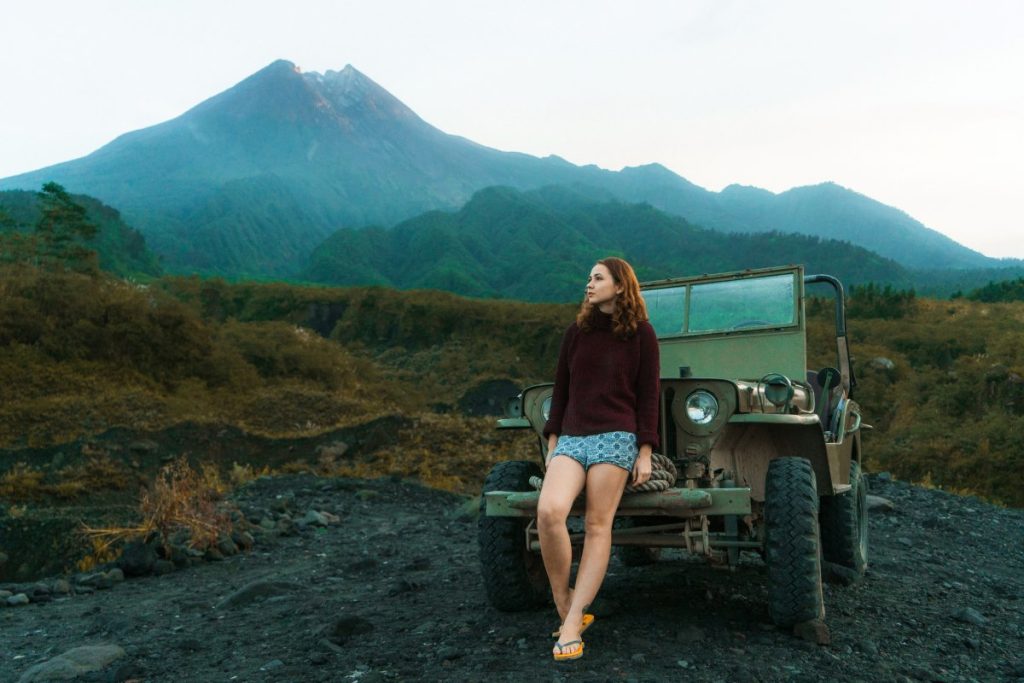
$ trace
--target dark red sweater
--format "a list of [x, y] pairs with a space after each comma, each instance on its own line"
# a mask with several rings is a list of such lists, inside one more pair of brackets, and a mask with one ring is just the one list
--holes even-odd
[[588, 435], [613, 431], [635, 432], [639, 445], [648, 444], [657, 449], [659, 443], [657, 430], [658, 418], [660, 359], [655, 331], [648, 322], [641, 322], [634, 337], [621, 341], [612, 332], [611, 316], [597, 311], [592, 329], [582, 332], [574, 321], [566, 330], [561, 345], [549, 418], [544, 427], [544, 434]]

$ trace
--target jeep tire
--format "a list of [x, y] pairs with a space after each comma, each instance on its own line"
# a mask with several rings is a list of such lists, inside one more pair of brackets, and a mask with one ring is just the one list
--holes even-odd
[[766, 480], [764, 519], [765, 531], [765, 558], [768, 570], [769, 613], [776, 624], [786, 627], [824, 617], [818, 509], [819, 503], [814, 472], [809, 461], [798, 457], [785, 457], [771, 460]]
[[856, 571], [860, 575], [864, 575], [868, 560], [868, 522], [866, 501], [867, 487], [858, 462], [850, 461], [850, 490], [841, 494], [822, 498], [820, 518], [823, 552], [825, 560]]
[[[525, 532], [529, 519], [516, 517], [487, 517], [486, 504], [482, 496], [478, 526], [479, 557], [484, 586], [489, 602], [496, 608], [503, 611], [522, 611], [546, 602], [548, 598], [548, 583], [541, 556], [528, 550]], [[539, 465], [528, 461], [507, 461], [496, 464], [486, 477], [482, 492], [501, 491], [530, 491], [529, 478], [542, 475]]]

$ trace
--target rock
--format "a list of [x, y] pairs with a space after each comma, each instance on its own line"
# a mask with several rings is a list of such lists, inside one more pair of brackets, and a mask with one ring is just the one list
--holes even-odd
[[375, 559], [371, 558], [367, 558], [348, 564], [345, 570], [355, 573], [366, 573], [375, 572], [379, 566], [379, 562]]
[[325, 527], [329, 525], [328, 519], [321, 513], [313, 509], [307, 511], [305, 516], [296, 522], [298, 526], [303, 527], [311, 525], [316, 526]]
[[77, 647], [42, 663], [37, 664], [26, 670], [18, 680], [18, 683], [35, 683], [49, 681], [66, 680], [79, 677], [80, 675], [104, 669], [112, 662], [125, 655], [125, 651], [117, 645], [94, 645]]
[[820, 620], [812, 620], [799, 623], [794, 626], [793, 633], [802, 640], [820, 645], [827, 645], [831, 643], [831, 639], [829, 630], [826, 624]]
[[217, 542], [216, 549], [225, 557], [232, 556], [238, 553], [238, 547], [231, 538], [223, 537]]
[[295, 493], [290, 491], [283, 494], [279, 494], [275, 499], [271, 505], [271, 507], [275, 512], [284, 513], [295, 508]]
[[333, 525], [341, 523], [341, 517], [330, 512], [325, 510], [322, 510], [318, 512], [326, 519], [329, 524]]
[[176, 570], [176, 566], [172, 561], [161, 559], [154, 562], [152, 570], [154, 574], [159, 575], [168, 574]]
[[879, 481], [888, 483], [893, 480], [891, 473], [883, 471], [877, 474], [876, 476]]
[[255, 544], [255, 540], [249, 532], [236, 530], [232, 534], [232, 540], [240, 550], [244, 551], [251, 550]]
[[422, 571], [429, 570], [432, 565], [431, 560], [427, 557], [417, 557], [405, 566], [405, 569], [409, 571]]
[[462, 657], [463, 653], [460, 649], [448, 646], [450, 647], [441, 647], [437, 652], [438, 659], [445, 661], [451, 661]]
[[868, 494], [866, 497], [866, 503], [869, 512], [880, 513], [887, 513], [895, 510], [895, 505], [891, 500], [877, 495]]
[[102, 572], [98, 573], [82, 574], [75, 576], [75, 584], [79, 586], [87, 586], [96, 587], [96, 586], [104, 576]]
[[327, 637], [328, 640], [336, 645], [344, 645], [351, 637], [370, 632], [374, 629], [374, 625], [370, 622], [358, 616], [347, 616], [339, 619], [334, 622]]
[[279, 659], [275, 659], [267, 662], [260, 667], [260, 671], [268, 671], [279, 668], [284, 666], [284, 662]]
[[4, 590], [0, 590], [0, 600], [5, 600], [13, 595], [14, 594], [10, 591]]
[[221, 609], [229, 607], [237, 607], [249, 604], [258, 599], [280, 594], [284, 592], [298, 590], [303, 587], [298, 584], [282, 581], [256, 581], [244, 586], [215, 605], [214, 609]]
[[6, 598], [5, 601], [8, 606], [19, 606], [28, 605], [30, 602], [29, 596], [24, 593], [17, 593], [19, 594], [12, 595]]
[[507, 379], [492, 379], [480, 383], [468, 390], [458, 401], [458, 409], [463, 413], [470, 416], [505, 416], [509, 399], [517, 396], [521, 390], [519, 384]]
[[859, 642], [857, 646], [860, 651], [871, 656], [876, 656], [879, 654], [878, 645], [872, 640], [866, 639]]
[[138, 440], [128, 445], [128, 450], [133, 453], [141, 455], [155, 453], [159, 448], [158, 444], [151, 440]]
[[631, 663], [638, 666], [642, 666], [646, 665], [646, 656], [642, 653], [634, 653], [630, 658]]
[[105, 576], [113, 583], [123, 582], [125, 578], [124, 572], [119, 568], [114, 568], [106, 572]]
[[51, 593], [59, 595], [66, 595], [71, 593], [71, 585], [66, 579], [56, 579], [51, 586]]
[[154, 563], [158, 560], [155, 543], [138, 540], [126, 544], [117, 563], [126, 576], [145, 576], [152, 572]]
[[988, 623], [988, 619], [975, 609], [968, 607], [954, 611], [951, 616], [955, 620], [977, 626], [984, 626]]
[[344, 456], [350, 446], [344, 441], [337, 440], [327, 444], [321, 445], [316, 448], [315, 452], [320, 458], [327, 459], [336, 459]]
[[867, 362], [867, 367], [880, 370], [891, 371], [895, 369], [896, 365], [891, 359], [884, 357], [876, 357]]
[[381, 495], [376, 491], [368, 489], [362, 489], [354, 493], [355, 497], [363, 502], [377, 498]]
[[224, 554], [220, 551], [218, 547], [213, 546], [205, 550], [203, 555], [203, 559], [207, 561], [223, 561], [225, 558]]

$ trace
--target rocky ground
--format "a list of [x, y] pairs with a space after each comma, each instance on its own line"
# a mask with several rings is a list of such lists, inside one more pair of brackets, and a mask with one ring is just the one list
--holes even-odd
[[0, 681], [61, 680], [75, 674], [87, 681], [303, 681], [477, 680], [914, 681], [1024, 681], [1024, 513], [872, 476], [871, 492], [892, 501], [892, 510], [874, 512], [871, 521], [872, 558], [868, 575], [857, 584], [825, 586], [831, 644], [820, 646], [772, 626], [767, 612], [764, 568], [755, 556], [731, 573], [676, 555], [650, 567], [627, 568], [614, 560], [601, 596], [593, 608], [598, 620], [586, 634], [586, 655], [576, 662], [554, 663], [549, 655], [557, 619], [552, 609], [505, 615], [487, 605], [477, 568], [475, 522], [463, 498], [402, 482], [323, 479], [300, 475], [254, 481], [235, 496], [243, 513], [256, 524], [254, 548], [215, 562], [192, 560], [156, 565], [161, 574], [123, 580], [120, 569], [24, 585], [0, 585], [0, 626]]

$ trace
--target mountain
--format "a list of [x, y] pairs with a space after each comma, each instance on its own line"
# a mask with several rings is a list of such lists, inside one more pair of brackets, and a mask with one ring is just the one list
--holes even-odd
[[170, 121], [123, 135], [86, 157], [1, 180], [0, 189], [35, 189], [50, 179], [77, 193], [87, 193], [121, 209], [171, 269], [248, 276], [291, 277], [301, 269], [315, 246], [341, 227], [389, 226], [433, 209], [457, 209], [482, 187], [501, 185], [524, 190], [560, 183], [593, 196], [609, 196], [626, 202], [643, 202], [706, 227], [734, 232], [799, 232], [853, 241], [908, 266], [983, 267], [1001, 265], [934, 232], [897, 210], [833, 184], [796, 189], [778, 195], [752, 188], [731, 187], [720, 193], [707, 191], [658, 164], [608, 171], [591, 165], [579, 167], [555, 156], [541, 158], [489, 148], [431, 126], [386, 90], [350, 65], [339, 71], [303, 73], [293, 64], [282, 59]]
[[375, 284], [406, 289], [441, 289], [469, 296], [510, 298], [533, 301], [571, 301], [580, 298], [585, 274], [597, 258], [618, 253], [635, 264], [641, 281], [704, 272], [717, 272], [790, 263], [804, 263], [809, 272], [823, 271], [836, 275], [849, 285], [871, 281], [911, 287], [911, 274], [898, 264], [852, 244], [810, 236], [774, 233], [728, 234], [701, 228], [645, 204], [629, 204], [613, 200], [595, 200], [588, 196], [556, 185], [526, 192], [498, 186], [480, 191], [458, 212], [431, 211], [387, 230], [381, 228], [341, 229], [315, 249], [301, 277], [307, 281], [337, 285]]
[[[159, 258], [148, 249], [144, 238], [139, 231], [126, 224], [117, 210], [102, 203], [94, 198], [82, 195], [72, 195], [74, 202], [85, 208], [87, 219], [98, 227], [95, 237], [82, 245], [97, 252], [100, 268], [122, 277], [159, 276], [162, 272]], [[12, 220], [13, 225], [0, 227], [0, 234], [6, 231], [30, 232], [41, 216], [42, 206], [38, 192], [16, 191], [0, 191], [0, 211]]]

